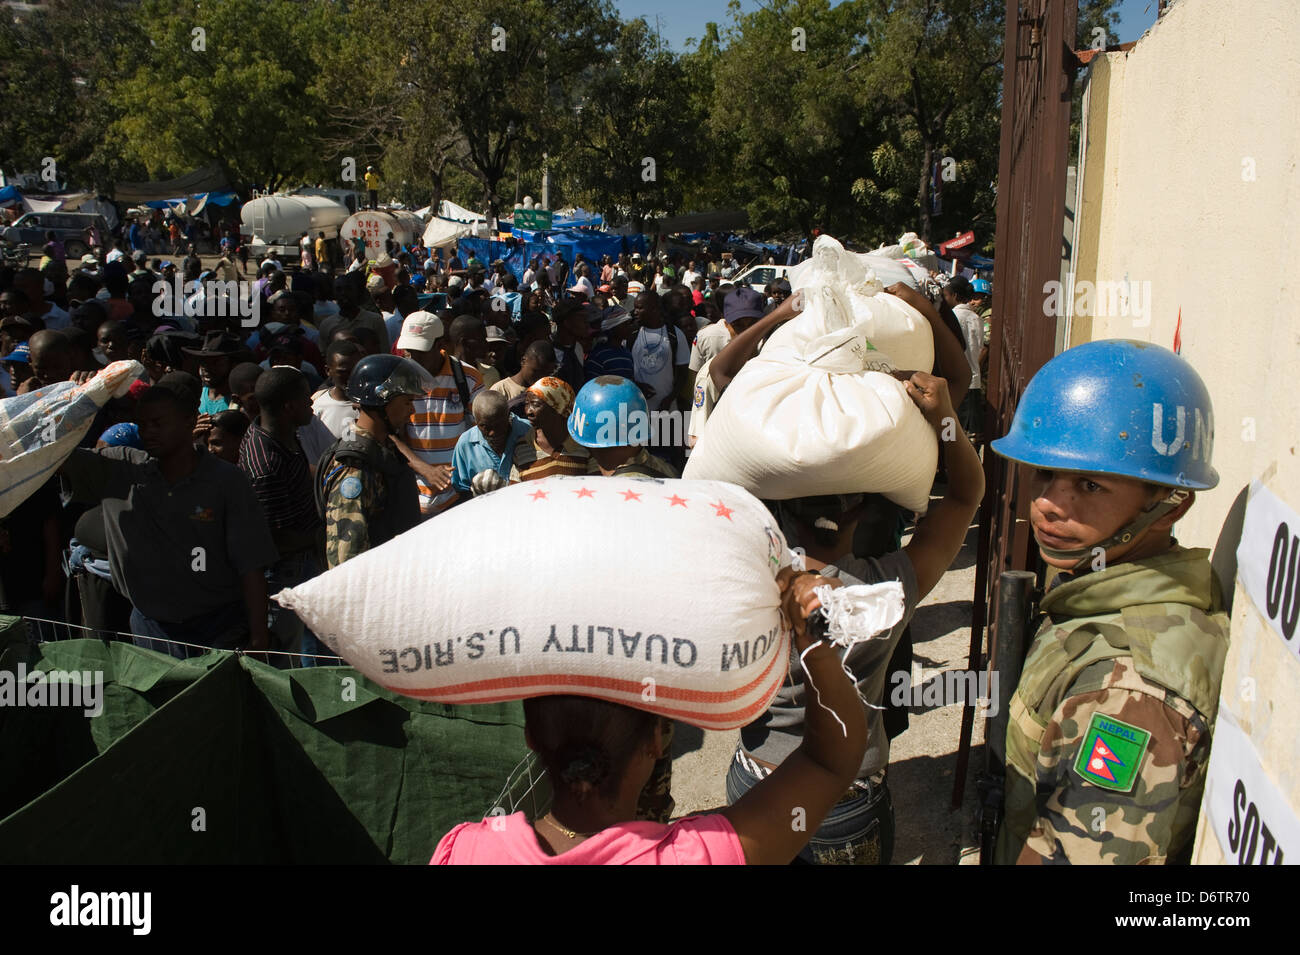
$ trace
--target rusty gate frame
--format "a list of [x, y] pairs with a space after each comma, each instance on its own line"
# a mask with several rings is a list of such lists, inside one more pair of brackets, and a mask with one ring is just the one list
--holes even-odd
[[[1003, 87], [994, 272], [995, 308], [991, 331], [984, 434], [990, 437], [1006, 434], [1022, 392], [1032, 375], [1055, 354], [1056, 322], [1044, 312], [1045, 284], [1060, 277], [1071, 105], [1077, 59], [1073, 50], [1077, 24], [1077, 0], [1006, 0]], [[994, 629], [989, 610], [996, 608], [998, 577], [1003, 570], [1040, 571], [1036, 550], [1031, 550], [1027, 500], [1020, 495], [1018, 468], [984, 447], [985, 494], [980, 511], [969, 665], [973, 671], [993, 664], [993, 641], [985, 639]], [[959, 809], [964, 795], [975, 709], [967, 705], [963, 711], [952, 806]]]

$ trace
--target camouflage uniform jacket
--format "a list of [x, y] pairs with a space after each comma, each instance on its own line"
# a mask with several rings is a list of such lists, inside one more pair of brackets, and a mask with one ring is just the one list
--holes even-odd
[[1175, 547], [1163, 554], [1077, 577], [1049, 591], [1040, 607], [1046, 617], [1033, 643], [1009, 710], [1005, 814], [996, 852], [996, 862], [1144, 864], [1186, 861], [1195, 831], [1228, 641], [1228, 627], [1206, 552]]
[[328, 568], [333, 568], [350, 558], [382, 544], [420, 521], [418, 490], [410, 466], [392, 448], [382, 447], [367, 434], [354, 428], [323, 454], [317, 469], [317, 502], [325, 522], [326, 562]]
[[673, 467], [651, 453], [645, 448], [641, 448], [636, 455], [615, 470], [611, 476], [626, 477], [667, 478], [675, 479], [679, 477]]

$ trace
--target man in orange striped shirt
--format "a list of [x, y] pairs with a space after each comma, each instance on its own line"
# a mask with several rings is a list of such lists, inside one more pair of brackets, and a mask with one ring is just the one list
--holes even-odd
[[459, 494], [451, 484], [452, 458], [457, 439], [474, 425], [468, 406], [483, 387], [481, 376], [477, 369], [445, 352], [449, 344], [441, 318], [425, 311], [414, 311], [404, 321], [397, 345], [402, 355], [414, 361], [434, 377], [433, 385], [425, 398], [415, 400], [404, 443], [398, 441], [398, 446], [416, 474], [422, 516], [429, 517], [441, 513], [459, 501]]

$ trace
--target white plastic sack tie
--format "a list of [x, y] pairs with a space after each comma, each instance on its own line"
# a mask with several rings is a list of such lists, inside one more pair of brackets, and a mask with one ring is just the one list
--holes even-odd
[[[877, 584], [848, 586], [836, 588], [824, 584], [813, 590], [821, 603], [821, 612], [827, 621], [827, 636], [802, 651], [799, 658], [808, 684], [813, 690], [818, 705], [832, 715], [847, 738], [847, 728], [836, 712], [821, 702], [820, 694], [803, 660], [807, 653], [824, 643], [843, 648], [842, 669], [851, 682], [856, 685], [855, 678], [844, 659], [856, 644], [890, 631], [903, 617], [905, 606], [902, 584], [896, 581], [888, 581]], [[881, 710], [885, 708], [863, 699], [864, 706]]]

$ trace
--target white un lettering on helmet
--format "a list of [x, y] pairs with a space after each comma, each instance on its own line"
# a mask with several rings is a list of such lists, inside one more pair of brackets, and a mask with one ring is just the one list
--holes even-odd
[[[1178, 454], [1184, 449], [1187, 439], [1187, 409], [1181, 405], [1177, 405], [1174, 412], [1174, 425], [1172, 439], [1165, 442], [1166, 422], [1163, 403], [1155, 402], [1153, 406], [1153, 427], [1151, 440], [1153, 449], [1159, 454], [1172, 457]], [[1193, 421], [1191, 451], [1193, 460], [1203, 460], [1208, 463], [1211, 455], [1213, 435], [1212, 414], [1199, 408], [1193, 408]]]

